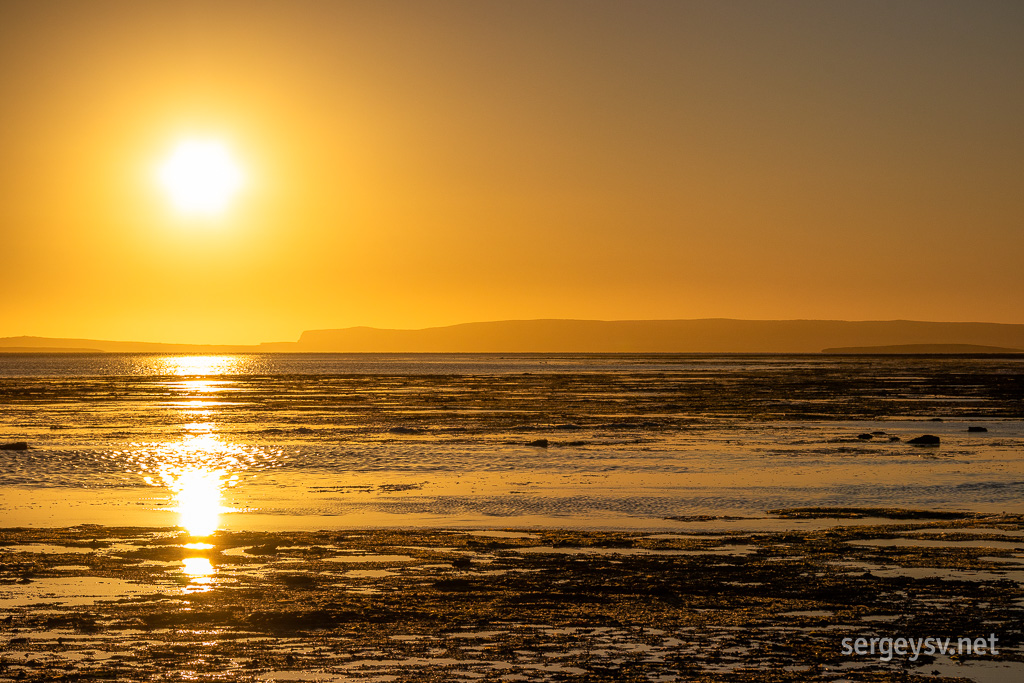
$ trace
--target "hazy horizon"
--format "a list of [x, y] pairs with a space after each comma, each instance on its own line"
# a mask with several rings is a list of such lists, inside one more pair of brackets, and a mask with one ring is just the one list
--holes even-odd
[[243, 342], [232, 340], [152, 339], [131, 339], [90, 337], [74, 334], [65, 336], [55, 337], [28, 332], [24, 333], [1, 335], [0, 339], [13, 338], [27, 338], [111, 341], [195, 345], [233, 345], [244, 346], [268, 343], [297, 341], [304, 332], [320, 330], [340, 330], [364, 328], [385, 331], [420, 331], [430, 329], [492, 323], [557, 321], [604, 322], [652, 322], [708, 320], [752, 321], [769, 322], [814, 321], [833, 322], [914, 322], [937, 323], [1016, 324], [977, 320], [910, 320], [906, 319], [868, 320], [820, 319], [796, 318], [788, 319], [756, 318], [729, 318], [712, 316], [703, 318], [626, 319], [574, 318], [529, 318], [498, 320], [476, 320], [464, 321], [443, 325], [433, 325], [421, 327], [388, 327], [357, 324], [342, 326], [319, 328], [303, 328], [287, 339], [263, 338], [255, 342]]
[[881, 321], [811, 320], [764, 320], [717, 318], [662, 320], [608, 320], [552, 319], [479, 321], [425, 328], [381, 328], [361, 326], [304, 330], [290, 339], [265, 339], [256, 344], [128, 339], [106, 339], [28, 335], [0, 337], [0, 349], [10, 352], [52, 348], [64, 352], [165, 352], [232, 353], [249, 351], [339, 353], [787, 353], [814, 353], [842, 348], [930, 346], [938, 353], [970, 353], [971, 349], [952, 350], [957, 346], [974, 346], [976, 352], [1016, 351], [1024, 348], [1024, 324], [895, 320]]

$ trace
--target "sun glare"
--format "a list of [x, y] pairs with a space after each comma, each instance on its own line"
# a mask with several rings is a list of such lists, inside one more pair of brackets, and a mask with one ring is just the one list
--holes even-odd
[[226, 145], [219, 141], [191, 139], [180, 142], [158, 171], [158, 179], [173, 204], [179, 211], [190, 215], [213, 216], [222, 213], [244, 184], [244, 174]]
[[223, 472], [219, 470], [210, 470], [198, 467], [168, 473], [167, 477], [176, 499], [176, 509], [179, 515], [179, 524], [193, 536], [210, 536], [218, 527], [220, 514], [224, 509], [221, 504], [221, 492]]

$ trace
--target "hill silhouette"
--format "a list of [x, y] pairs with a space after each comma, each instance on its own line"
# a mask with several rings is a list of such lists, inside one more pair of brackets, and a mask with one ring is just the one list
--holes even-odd
[[1003, 353], [1024, 350], [1024, 325], [968, 322], [789, 320], [753, 320], [715, 319], [607, 321], [550, 319], [483, 322], [410, 330], [363, 327], [306, 331], [295, 342], [272, 342], [255, 345], [200, 345], [27, 337], [0, 338], [0, 352], [85, 352], [228, 353], [248, 352], [433, 353], [801, 353], [969, 353]]
[[903, 344], [897, 345], [827, 348], [821, 352], [828, 354], [1018, 354], [1024, 354], [1024, 349], [972, 344]]
[[703, 352], [760, 353], [817, 353], [827, 348], [844, 347], [893, 346], [906, 344], [969, 345], [1024, 349], [1024, 325], [988, 323], [953, 323], [910, 321], [860, 321], [696, 319], [691, 320], [616, 321], [546, 320], [483, 322], [413, 330], [390, 330], [365, 327], [306, 331], [294, 345], [260, 345], [272, 350], [359, 352], [574, 352], [699, 353]]

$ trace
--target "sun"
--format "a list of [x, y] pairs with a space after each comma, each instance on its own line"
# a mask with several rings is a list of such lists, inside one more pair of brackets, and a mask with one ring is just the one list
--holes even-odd
[[158, 169], [158, 179], [173, 205], [180, 211], [188, 215], [213, 216], [223, 213], [244, 184], [245, 179], [241, 168], [235, 161], [230, 150], [224, 143], [217, 140], [189, 139], [181, 141]]

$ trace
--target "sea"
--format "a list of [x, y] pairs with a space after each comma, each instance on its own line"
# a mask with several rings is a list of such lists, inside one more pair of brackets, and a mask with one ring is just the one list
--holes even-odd
[[[180, 527], [199, 537], [217, 530], [300, 530], [405, 527], [673, 530], [780, 527], [780, 510], [823, 507], [1024, 513], [1024, 356], [681, 355], [579, 354], [0, 354], [0, 510], [0, 526], [59, 527], [85, 524]], [[924, 434], [939, 437], [937, 446], [910, 443]]]

